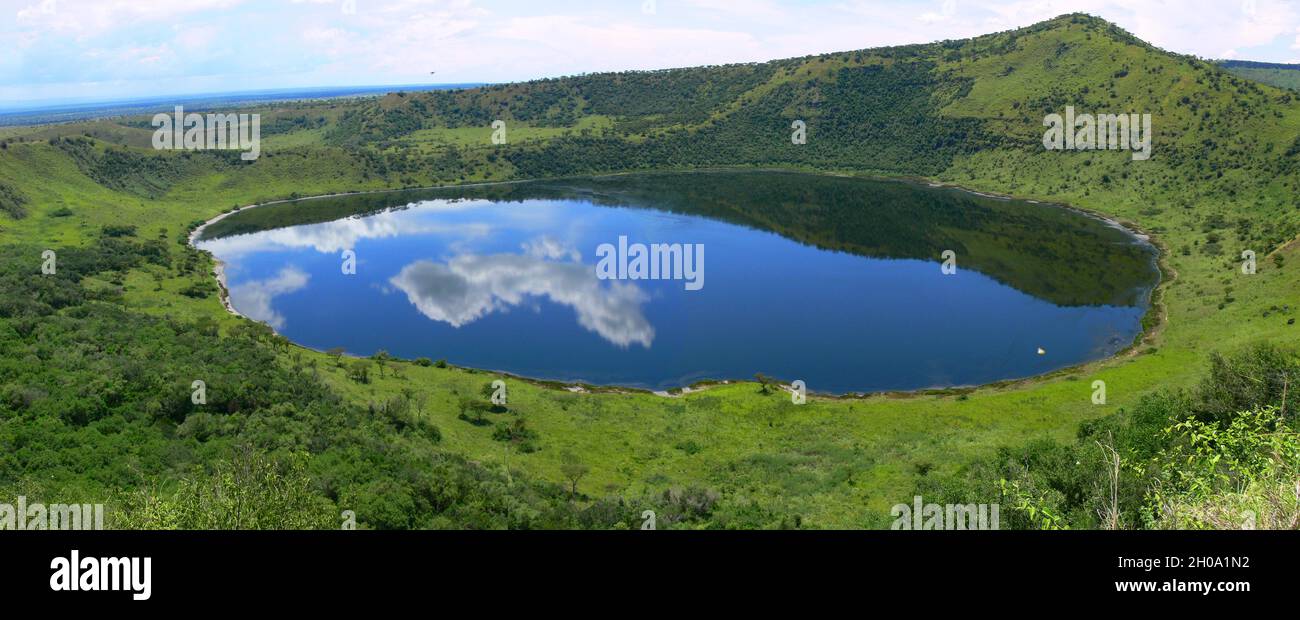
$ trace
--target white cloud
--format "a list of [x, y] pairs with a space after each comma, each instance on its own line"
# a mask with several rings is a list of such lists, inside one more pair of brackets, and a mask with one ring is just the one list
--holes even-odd
[[548, 236], [543, 236], [523, 243], [521, 246], [524, 250], [526, 255], [544, 259], [555, 260], [566, 259], [576, 262], [581, 261], [581, 253], [575, 248], [570, 247]]
[[425, 220], [421, 216], [432, 212], [443, 212], [473, 209], [490, 204], [487, 200], [423, 202], [418, 210], [390, 210], [364, 217], [352, 217], [321, 223], [288, 227], [201, 241], [197, 247], [211, 252], [216, 256], [228, 259], [255, 252], [273, 251], [279, 249], [310, 248], [318, 252], [331, 254], [355, 248], [361, 240], [387, 238], [413, 234], [434, 234], [453, 235], [462, 240], [486, 236], [491, 232], [491, 225], [480, 222], [456, 223], [442, 223]]
[[15, 16], [20, 26], [31, 27], [50, 35], [67, 35], [86, 37], [101, 34], [123, 25], [133, 25], [142, 22], [172, 21], [191, 14], [235, 8], [244, 0], [40, 0], [16, 10]]
[[124, 92], [137, 95], [339, 84], [509, 81], [607, 70], [648, 69], [754, 61], [966, 37], [1025, 26], [1066, 13], [1085, 12], [1098, 15], [1167, 50], [1213, 57], [1232, 49], [1241, 58], [1282, 61], [1300, 49], [1300, 7], [1291, 0], [839, 0], [811, 4], [773, 0], [687, 0], [660, 2], [655, 15], [641, 14], [638, 2], [545, 4], [512, 0], [358, 0], [355, 14], [343, 14], [338, 3], [319, 0], [244, 2], [237, 0], [60, 0], [49, 6], [43, 0], [0, 0], [0, 11], [16, 17], [0, 27], [0, 42], [13, 52], [0, 59], [0, 100], [82, 95], [91, 90], [102, 97]]
[[956, 0], [943, 0], [941, 5], [939, 11], [929, 11], [922, 13], [919, 18], [921, 22], [929, 24], [951, 20], [956, 14]]
[[771, 0], [687, 0], [687, 4], [695, 8], [718, 13], [732, 19], [758, 19], [768, 21], [784, 21], [791, 17], [790, 11]]
[[241, 314], [255, 320], [263, 322], [278, 330], [283, 328], [285, 324], [284, 317], [273, 309], [272, 303], [277, 296], [296, 292], [306, 287], [310, 278], [308, 274], [292, 266], [284, 267], [274, 278], [251, 281], [232, 287], [229, 292], [232, 304]]
[[593, 267], [577, 262], [552, 262], [536, 256], [505, 254], [487, 255], [461, 254], [444, 263], [418, 261], [408, 265], [389, 281], [423, 314], [430, 319], [458, 327], [471, 323], [489, 314], [519, 305], [531, 297], [544, 297], [555, 303], [573, 308], [582, 327], [621, 347], [639, 344], [648, 348], [654, 339], [654, 330], [640, 308], [649, 297], [633, 284], [616, 282], [604, 287], [596, 277]]

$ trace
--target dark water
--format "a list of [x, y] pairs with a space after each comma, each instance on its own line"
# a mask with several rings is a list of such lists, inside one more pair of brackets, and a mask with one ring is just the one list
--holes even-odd
[[[208, 227], [198, 245], [224, 261], [234, 308], [309, 347], [369, 355], [381, 349], [403, 358], [425, 357], [539, 378], [664, 389], [703, 379], [749, 379], [759, 372], [785, 380], [803, 379], [811, 391], [838, 393], [968, 385], [1029, 376], [1111, 355], [1134, 341], [1155, 280], [1154, 249], [1116, 227], [1065, 209], [907, 184], [788, 173], [758, 172], [640, 175], [315, 199], [245, 210]], [[621, 236], [629, 243], [703, 245], [700, 290], [691, 290], [687, 279], [599, 279], [600, 245], [618, 245]], [[955, 253], [957, 272], [946, 276], [940, 267], [945, 250]], [[356, 274], [343, 274], [345, 249], [356, 252]]]

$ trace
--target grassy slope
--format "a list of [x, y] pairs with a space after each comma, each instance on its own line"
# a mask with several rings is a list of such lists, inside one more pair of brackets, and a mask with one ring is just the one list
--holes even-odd
[[[1256, 171], [1228, 169], [1224, 176], [1183, 182], [1193, 168], [1168, 164], [1170, 150], [1198, 148], [1200, 116], [1179, 100], [1193, 96], [1223, 119], [1238, 93], [1209, 88], [1204, 68], [1064, 20], [1058, 26], [1019, 38], [1014, 48], [942, 64], [935, 70], [975, 80], [969, 94], [946, 96], [941, 113], [952, 118], [974, 118], [1003, 133], [1037, 143], [1043, 110], [1029, 106], [1037, 84], [1053, 84], [1076, 96], [1084, 84], [1093, 89], [1078, 106], [1153, 113], [1157, 120], [1156, 158], [1149, 162], [1130, 162], [1124, 154], [1046, 153], [1034, 148], [1007, 148], [962, 155], [937, 179], [979, 189], [1063, 201], [1126, 220], [1157, 234], [1178, 277], [1164, 297], [1169, 322], [1152, 343], [1130, 356], [1042, 380], [943, 395], [882, 396], [850, 401], [813, 399], [808, 406], [794, 407], [781, 395], [761, 396], [752, 384], [721, 386], [675, 399], [639, 394], [577, 394], [511, 380], [511, 403], [540, 434], [540, 452], [519, 455], [491, 439], [491, 429], [458, 421], [457, 397], [475, 394], [491, 375], [401, 364], [404, 379], [388, 376], [368, 386], [350, 382], [321, 354], [317, 354], [335, 387], [358, 402], [380, 402], [407, 390], [428, 395], [427, 413], [444, 432], [446, 446], [487, 463], [503, 463], [559, 481], [560, 454], [573, 451], [592, 469], [583, 486], [591, 493], [700, 484], [799, 514], [806, 526], [884, 526], [890, 505], [907, 500], [916, 481], [929, 470], [951, 471], [973, 456], [1036, 436], [1070, 437], [1079, 423], [1133, 404], [1144, 392], [1191, 382], [1213, 349], [1235, 349], [1260, 339], [1295, 344], [1300, 328], [1284, 323], [1300, 305], [1298, 256], [1283, 270], [1262, 259], [1256, 277], [1237, 273], [1232, 229], [1217, 231], [1225, 239], [1221, 256], [1204, 253], [1206, 214], [1268, 222], [1294, 219], [1294, 176], [1268, 181]], [[106, 223], [133, 223], [148, 237], [161, 228], [173, 239], [192, 222], [237, 205], [270, 198], [384, 187], [401, 181], [371, 176], [346, 151], [322, 145], [327, 131], [312, 129], [266, 138], [267, 153], [256, 165], [185, 177], [158, 199], [107, 190], [81, 173], [65, 152], [42, 143], [12, 144], [0, 154], [0, 181], [21, 188], [30, 198], [26, 220], [0, 219], [0, 240], [76, 244]], [[1257, 101], [1270, 114], [1240, 119], [1229, 133], [1254, 142], [1247, 145], [1217, 144], [1212, 152], [1232, 159], [1235, 146], [1287, 148], [1300, 133], [1300, 107], [1267, 88]], [[211, 316], [232, 323], [215, 298], [195, 301], [175, 293], [189, 282], [165, 277], [160, 292], [147, 271], [127, 277], [127, 304], [143, 311], [178, 316]], [[751, 90], [753, 99], [793, 78], [828, 79], [838, 64], [890, 62], [869, 56], [811, 59]], [[481, 128], [420, 129], [385, 148], [437, 150], [443, 144], [470, 145]], [[510, 168], [478, 162], [466, 181], [509, 176]], [[735, 114], [746, 106], [733, 104], [682, 123], [708, 123]], [[1110, 403], [1092, 406], [1090, 383], [1098, 378], [1108, 381]], [[75, 124], [45, 130], [45, 134], [78, 135], [95, 129]], [[544, 140], [557, 132], [540, 125], [513, 135]], [[579, 126], [608, 128], [608, 119], [588, 117]], [[1130, 65], [1128, 77], [1113, 78], [1116, 65]], [[1222, 188], [1235, 181], [1240, 185], [1233, 198]], [[63, 206], [74, 211], [69, 217], [50, 217]], [[1100, 86], [1114, 80], [1117, 99]], [[94, 134], [108, 140], [113, 132], [104, 128]], [[1293, 309], [1263, 316], [1274, 306]], [[139, 141], [122, 131], [122, 142]], [[1259, 247], [1260, 259], [1274, 248]]]
[[1249, 63], [1236, 63], [1228, 61], [1221, 64], [1226, 70], [1239, 76], [1281, 88], [1300, 90], [1300, 65], [1291, 64], [1287, 65], [1272, 65], [1266, 63], [1262, 65], [1253, 65]]

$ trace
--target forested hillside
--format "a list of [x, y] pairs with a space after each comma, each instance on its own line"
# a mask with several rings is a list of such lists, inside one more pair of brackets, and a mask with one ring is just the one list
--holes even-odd
[[[600, 115], [610, 121], [599, 128], [551, 138], [543, 144], [513, 144], [497, 150], [510, 163], [509, 175], [528, 178], [673, 166], [782, 165], [936, 177], [997, 153], [1018, 159], [1017, 176], [1053, 176], [1043, 187], [1058, 195], [1129, 188], [1227, 197], [1293, 188], [1293, 182], [1277, 186], [1272, 179], [1296, 173], [1297, 102], [1292, 95], [1234, 76], [1198, 59], [1161, 53], [1104, 21], [1084, 16], [1068, 16], [1035, 27], [968, 40], [785, 60], [761, 64], [623, 74], [604, 74], [490, 87], [468, 91], [395, 95], [344, 114], [338, 126], [326, 133], [332, 143], [389, 146], [419, 133], [473, 126], [486, 129], [493, 120], [539, 128], [571, 126], [580, 115]], [[1066, 105], [1083, 111], [1144, 113], [1154, 116], [1159, 156], [1148, 166], [1131, 166], [1123, 154], [1101, 153], [1062, 157], [1042, 151], [1042, 120], [1047, 114], [1064, 112]], [[1292, 238], [1297, 230], [1292, 212], [1251, 233], [1270, 245]], [[791, 145], [791, 122], [807, 122], [807, 145]], [[1197, 180], [1195, 188], [1175, 183], [1178, 178]], [[1075, 164], [1075, 170], [1061, 170], [1061, 159]], [[1011, 185], [1033, 186], [1027, 179]]]
[[[236, 152], [154, 152], [147, 117], [4, 129], [0, 136], [0, 343], [0, 494], [106, 502], [116, 527], [336, 527], [342, 510], [353, 510], [361, 527], [637, 527], [642, 510], [657, 510], [660, 527], [889, 527], [889, 507], [923, 493], [931, 500], [1002, 502], [1007, 527], [1225, 527], [1237, 510], [1254, 509], [1268, 525], [1286, 527], [1300, 510], [1283, 491], [1296, 474], [1296, 318], [1300, 297], [1295, 240], [1300, 226], [1300, 102], [1292, 92], [1243, 78], [1210, 63], [1153, 48], [1100, 18], [1070, 14], [1029, 28], [964, 40], [727, 66], [592, 75], [353, 101], [304, 102], [264, 108], [262, 157], [242, 162]], [[1137, 227], [1160, 245], [1165, 276], [1142, 341], [1118, 358], [1024, 382], [920, 394], [816, 399], [798, 410], [768, 384], [729, 384], [669, 398], [628, 391], [579, 393], [520, 379], [509, 411], [490, 411], [479, 392], [495, 375], [428, 360], [347, 359], [294, 346], [264, 327], [225, 313], [211, 273], [211, 258], [188, 247], [187, 234], [202, 221], [243, 205], [327, 193], [595, 174], [716, 167], [765, 167], [843, 174], [907, 177], [1074, 205]], [[1151, 114], [1154, 134], [1151, 160], [1135, 162], [1127, 151], [1045, 151], [1043, 118], [1069, 106], [1082, 112]], [[825, 246], [880, 243], [871, 231], [839, 231], [833, 209], [781, 225], [784, 234]], [[192, 380], [205, 377], [212, 397], [200, 407], [190, 401]], [[1099, 378], [1111, 386], [1108, 404], [1093, 405], [1089, 385]], [[1240, 256], [1249, 249], [1259, 257], [1258, 274], [1242, 275]], [[42, 251], [59, 255], [58, 275], [41, 276]], [[806, 145], [791, 142], [795, 121], [806, 123]], [[255, 507], [242, 519], [230, 520], [232, 503]], [[505, 122], [505, 144], [491, 141], [496, 120]], [[738, 210], [729, 217], [776, 217]]]
[[1275, 86], [1292, 90], [1300, 90], [1300, 65], [1292, 64], [1266, 63], [1246, 61], [1221, 61], [1220, 65], [1231, 73], [1239, 76]]

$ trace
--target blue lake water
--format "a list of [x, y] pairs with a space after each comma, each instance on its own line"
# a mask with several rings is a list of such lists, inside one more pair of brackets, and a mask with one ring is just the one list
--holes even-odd
[[[367, 356], [381, 349], [399, 357], [445, 359], [454, 364], [555, 380], [667, 390], [705, 379], [750, 379], [759, 372], [788, 381], [802, 378], [811, 391], [841, 393], [970, 385], [1030, 376], [1114, 354], [1134, 341], [1156, 276], [1151, 247], [1114, 226], [1065, 209], [907, 184], [782, 173], [716, 173], [640, 176], [316, 199], [243, 210], [208, 228], [197, 245], [223, 260], [233, 308], [305, 346]], [[607, 280], [597, 276], [598, 248], [623, 236], [630, 243], [703, 245], [702, 288], [690, 291], [682, 279]], [[945, 249], [955, 252], [957, 273], [946, 276], [940, 266]], [[345, 250], [355, 252], [355, 274], [345, 273]]]

